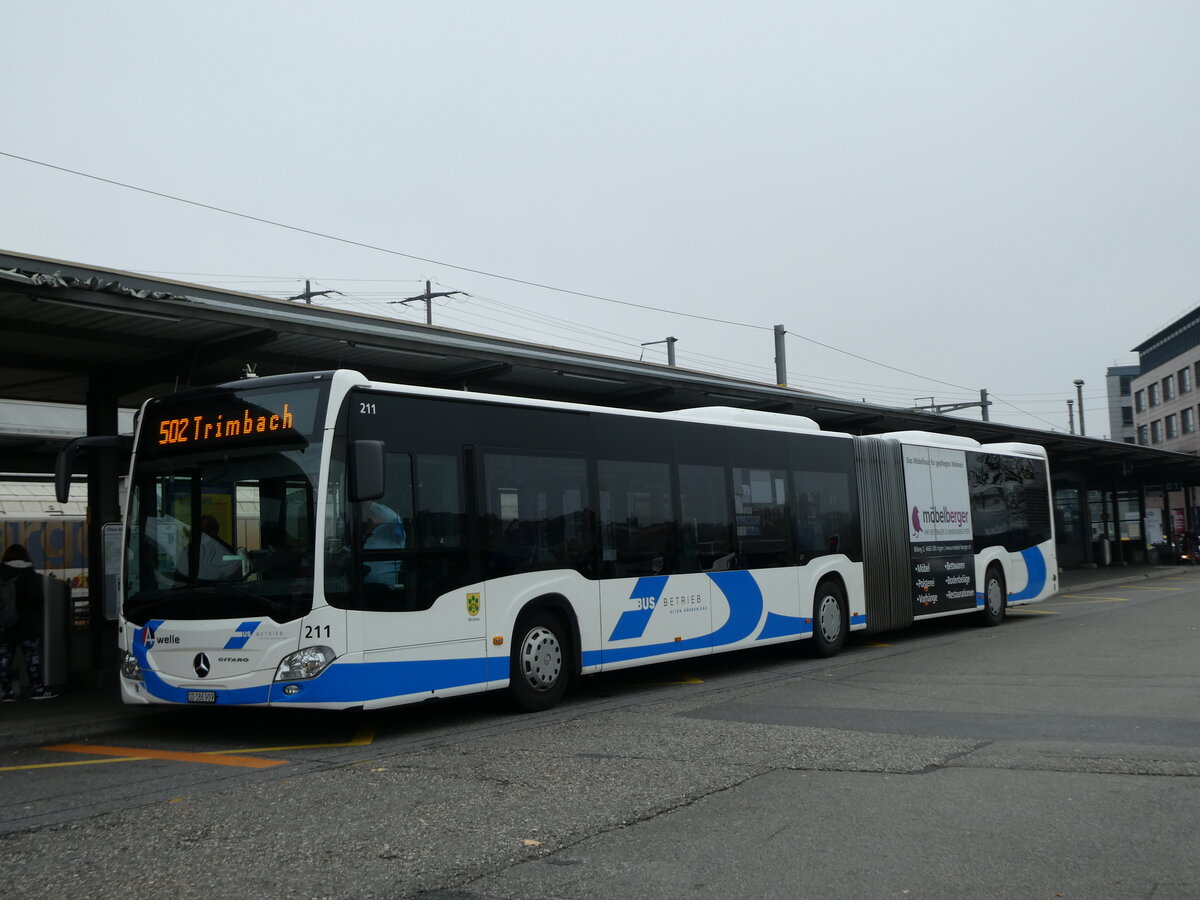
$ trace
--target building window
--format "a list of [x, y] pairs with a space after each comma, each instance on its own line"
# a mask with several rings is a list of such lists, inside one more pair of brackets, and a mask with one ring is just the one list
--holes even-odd
[[1180, 394], [1189, 393], [1192, 389], [1192, 371], [1190, 367], [1182, 368], [1178, 373], [1178, 386]]
[[1149, 406], [1152, 408], [1157, 406], [1161, 403], [1160, 396], [1160, 386], [1158, 382], [1154, 382], [1148, 386], [1148, 392]]
[[1119, 392], [1120, 396], [1129, 396], [1131, 392], [1131, 384], [1134, 377], [1130, 375], [1119, 376]]
[[1146, 411], [1146, 394], [1145, 390], [1138, 390], [1134, 396], [1136, 412], [1141, 413]]
[[1195, 411], [1193, 407], [1187, 407], [1182, 410], [1180, 414], [1181, 424], [1183, 434], [1190, 434], [1195, 432]]
[[1174, 399], [1175, 395], [1175, 379], [1174, 375], [1167, 375], [1162, 379], [1163, 391], [1163, 400], [1168, 401]]
[[1137, 429], [1137, 443], [1140, 445], [1145, 446], [1149, 444], [1148, 431], [1148, 425], [1140, 425]]
[[1159, 444], [1163, 442], [1163, 436], [1162, 419], [1152, 421], [1150, 424], [1151, 436], [1151, 444]]
[[1172, 439], [1177, 438], [1178, 436], [1177, 416], [1174, 414], [1170, 414], [1165, 417], [1166, 433], [1166, 439]]
[[1122, 425], [1127, 427], [1134, 425], [1133, 412], [1132, 406], [1122, 406], [1121, 409], [1122, 421]]

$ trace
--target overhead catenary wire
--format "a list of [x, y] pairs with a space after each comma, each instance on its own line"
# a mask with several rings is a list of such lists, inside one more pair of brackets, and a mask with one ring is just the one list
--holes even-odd
[[[565, 332], [577, 343], [606, 353], [642, 354], [641, 345], [622, 334], [564, 319], [489, 295], [463, 292], [462, 298], [437, 304], [443, 310], [442, 321], [474, 329], [480, 322], [487, 323], [495, 334], [523, 339], [533, 333], [555, 341]], [[841, 379], [805, 373], [788, 372], [789, 382], [804, 389], [845, 399], [868, 399], [886, 405], [905, 407], [922, 388], [885, 385]], [[353, 309], [376, 315], [417, 319], [417, 314], [404, 307], [387, 309], [382, 306], [395, 295], [395, 291], [342, 291], [340, 296], [316, 299], [319, 304]], [[679, 355], [680, 365], [699, 369], [706, 369], [752, 380], [770, 380], [773, 374], [770, 368], [697, 351], [682, 351]], [[281, 281], [290, 285], [303, 280], [291, 277], [229, 274], [223, 277], [245, 280]], [[524, 319], [542, 327], [513, 328], [512, 321], [487, 314], [492, 307], [506, 310], [511, 318]], [[421, 279], [365, 279], [343, 279], [360, 283], [421, 283]], [[947, 394], [944, 399], [953, 402], [974, 398], [975, 391], [966, 390], [963, 394]], [[1005, 399], [1006, 404], [1020, 414], [1041, 422], [1047, 421]], [[330, 282], [343, 282], [342, 278], [310, 279], [320, 287], [331, 288]], [[276, 291], [257, 291], [264, 294], [290, 295], [294, 287]], [[217, 277], [218, 273], [171, 273], [162, 274]], [[472, 306], [470, 313], [465, 315], [458, 310], [464, 306]], [[488, 305], [481, 310], [476, 301], [483, 301]], [[438, 287], [450, 287], [439, 282]]]
[[294, 225], [147, 188], [0, 150], [1, 156], [137, 192], [250, 221], [360, 248], [531, 287], [624, 306], [738, 327], [769, 331], [769, 327], [685, 312], [670, 310], [552, 285], [423, 256]]
[[[144, 274], [163, 275], [174, 277], [202, 277], [208, 279], [261, 280], [290, 282], [300, 282], [304, 280], [303, 276], [286, 275], [272, 276], [257, 274], [216, 273], [184, 272], [138, 268], [138, 271]], [[345, 282], [386, 283], [402, 284], [411, 283], [419, 283], [425, 279], [396, 279], [330, 276], [321, 276], [326, 280]], [[210, 280], [205, 283], [215, 283]]]
[[[540, 328], [514, 329], [511, 323], [473, 307], [469, 317], [459, 315], [453, 307], [483, 300], [491, 308], [507, 310], [510, 316], [573, 335], [576, 343], [608, 353], [642, 353], [641, 344], [621, 334], [567, 320], [478, 292], [461, 292], [462, 299], [442, 302], [443, 319], [453, 323], [464, 322], [469, 328], [486, 321], [497, 334], [523, 339], [531, 333], [557, 340], [557, 333]], [[844, 399], [870, 399], [883, 405], [907, 407], [921, 388], [883, 385], [788, 371], [789, 384]], [[753, 380], [770, 380], [773, 373], [770, 368], [694, 351], [679, 353], [679, 362], [687, 367], [703, 368]], [[406, 307], [386, 309], [380, 307], [395, 295], [392, 291], [344, 292], [338, 297], [319, 298], [321, 304], [344, 306], [370, 313], [415, 318]], [[992, 393], [992, 397], [1020, 415], [1054, 428], [1053, 424], [1038, 414]], [[252, 275], [228, 275], [223, 277], [251, 280], [273, 280], [293, 284], [302, 279]], [[420, 283], [421, 279], [344, 279], [361, 283]], [[946, 395], [944, 399], [950, 402], [966, 401], [975, 396], [973, 389], [961, 388], [966, 393]], [[178, 275], [205, 276], [205, 273], [163, 273]], [[1042, 394], [1016, 395], [1058, 397], [1054, 392]], [[327, 279], [312, 282], [328, 289]], [[291, 288], [284, 290], [262, 293], [291, 294]], [[1057, 401], [1047, 401], [1046, 406], [1057, 407]], [[1094, 400], [1102, 397], [1089, 395], [1087, 399]], [[439, 287], [450, 287], [438, 282]]]
[[[880, 404], [904, 407], [910, 406], [914, 388], [890, 388], [853, 382], [845, 382], [847, 387], [825, 387], [821, 392], [847, 399], [859, 399], [862, 387], [874, 387], [875, 391], [868, 391]], [[701, 353], [680, 354], [679, 363], [685, 366], [690, 358], [704, 360], [703, 367], [754, 380], [768, 379], [772, 372], [767, 366], [759, 367]], [[1002, 398], [1002, 402], [1020, 415], [1049, 426], [1053, 430], [1056, 426], [1047, 420]], [[490, 303], [513, 310], [523, 310], [518, 305], [472, 294], [464, 303], [472, 299], [486, 299]], [[563, 321], [539, 312], [526, 317], [534, 321], [547, 320], [558, 328]], [[632, 351], [641, 347], [619, 336], [611, 339]], [[475, 312], [473, 317], [506, 326], [510, 323]], [[595, 333], [603, 337], [609, 334], [600, 329], [574, 328], [583, 333]], [[795, 383], [803, 382], [810, 377], [789, 372], [789, 379], [795, 379]], [[969, 392], [965, 398], [973, 398], [979, 395], [975, 392]], [[811, 376], [812, 380], [823, 380], [818, 376]], [[838, 379], [823, 379], [834, 382]]]
[[567, 331], [605, 337], [615, 343], [632, 349], [639, 345], [625, 335], [563, 319], [507, 301], [473, 292], [466, 293], [467, 301], [477, 299], [485, 301], [492, 306], [510, 310], [515, 314], [545, 324], [553, 325]]
[[1040, 416], [1035, 415], [1024, 410], [1005, 399], [989, 392], [989, 398], [996, 402], [1002, 403], [1035, 420], [1043, 423], [1053, 430], [1057, 426]]
[[[462, 292], [466, 298], [483, 300], [492, 306], [510, 310], [518, 317], [522, 316], [569, 332], [601, 336], [629, 349], [637, 349], [640, 344], [619, 333], [580, 324], [478, 292]], [[875, 395], [891, 395], [905, 399], [917, 388], [878, 384], [789, 371], [789, 380], [806, 383], [818, 382], [845, 385], [847, 393], [861, 393], [863, 389]], [[147, 274], [209, 278], [206, 283], [234, 283], [250, 281], [277, 281], [293, 284], [305, 280], [294, 276], [277, 276], [249, 274], [185, 272], [141, 269]], [[381, 304], [375, 298], [394, 299], [395, 290], [343, 292], [341, 301], [319, 301], [330, 304], [353, 299], [361, 308], [373, 311]], [[691, 350], [688, 356], [760, 375], [771, 375], [770, 368]], [[423, 279], [366, 278], [328, 276], [312, 282], [331, 289], [331, 283], [420, 284]], [[1007, 395], [1013, 399], [1041, 397], [1055, 398], [1042, 403], [1047, 406], [1057, 406], [1065, 392], [1029, 392]], [[975, 390], [964, 389], [964, 393], [945, 395], [949, 402], [965, 401], [975, 396]], [[269, 296], [291, 295], [294, 288], [276, 290], [256, 290], [261, 294]], [[1106, 399], [1107, 394], [1086, 394], [1085, 400], [1096, 401]], [[438, 287], [449, 289], [453, 286], [434, 281]], [[502, 324], [502, 320], [488, 319]]]
[[[171, 201], [318, 238], [373, 251], [535, 288], [617, 305], [735, 327], [764, 331], [774, 331], [770, 327], [647, 305], [502, 274], [464, 265], [452, 263], [298, 226], [139, 186], [6, 151], [0, 149], [0, 156]], [[875, 360], [817, 340], [796, 332], [788, 332], [798, 339], [863, 362], [933, 383], [968, 391], [972, 389]]]
[[[635, 352], [640, 352], [640, 343], [632, 341], [623, 335], [583, 326], [523, 307], [514, 303], [472, 292], [466, 296], [484, 300], [493, 305], [508, 309], [532, 319], [555, 325], [568, 331], [600, 335], [610, 335], [614, 342]], [[679, 348], [678, 353], [680, 363], [687, 359], [707, 360], [706, 365], [712, 368], [738, 371], [757, 380], [772, 380], [774, 372], [771, 368]], [[893, 388], [856, 382], [844, 382], [855, 387], [853, 391], [847, 390], [846, 394], [859, 394], [862, 387], [884, 388], [885, 392], [894, 393], [900, 400], [899, 405], [905, 405], [916, 388]], [[795, 375], [797, 382], [808, 382], [821, 379], [817, 376]], [[961, 399], [968, 399], [978, 396], [977, 390], [961, 388], [964, 392]], [[796, 374], [789, 372], [789, 380]]]

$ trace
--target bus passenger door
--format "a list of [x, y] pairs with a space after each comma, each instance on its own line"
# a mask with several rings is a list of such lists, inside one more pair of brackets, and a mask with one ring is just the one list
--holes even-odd
[[676, 521], [671, 472], [667, 463], [650, 460], [602, 460], [597, 461], [601, 566], [601, 615], [602, 661], [605, 668], [651, 662], [711, 652], [713, 624], [712, 604], [714, 587], [708, 575], [698, 570], [694, 521], [687, 535]]
[[389, 449], [385, 456], [385, 495], [377, 500], [350, 504], [355, 520], [351, 526], [358, 549], [358, 599], [365, 697], [367, 701], [421, 694], [445, 696], [483, 688], [487, 681], [483, 585], [472, 581], [468, 555], [461, 458], [458, 454], [395, 452]]

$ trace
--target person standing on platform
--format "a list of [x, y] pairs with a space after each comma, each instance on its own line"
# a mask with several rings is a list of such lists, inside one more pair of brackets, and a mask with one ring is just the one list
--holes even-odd
[[28, 551], [20, 544], [13, 544], [6, 549], [0, 562], [0, 627], [0, 686], [5, 704], [17, 700], [13, 679], [12, 664], [18, 646], [22, 652], [31, 685], [31, 700], [51, 699], [58, 696], [46, 688], [42, 678], [42, 662], [44, 601], [42, 580], [35, 571]]

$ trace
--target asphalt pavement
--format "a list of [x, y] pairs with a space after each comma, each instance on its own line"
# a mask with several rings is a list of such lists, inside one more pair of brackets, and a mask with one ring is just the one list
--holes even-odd
[[1200, 897], [1200, 866], [1193, 848], [1200, 825], [1200, 676], [1194, 644], [1200, 629], [1200, 572], [1172, 566], [1066, 572], [1059, 598], [1018, 611], [999, 629], [940, 619], [887, 635], [860, 635], [835, 659], [812, 659], [789, 645], [587, 678], [559, 709], [515, 717], [486, 696], [352, 716], [276, 711], [121, 707], [112, 675], [104, 690], [71, 692], [55, 701], [0, 706], [0, 734], [18, 742], [0, 750], [0, 865], [11, 893], [32, 900], [78, 896], [202, 900], [224, 893], [329, 898], [419, 897], [423, 900], [669, 898], [919, 897], [934, 900], [1013, 897], [1113, 900]]
[[[164, 707], [127, 706], [121, 702], [117, 686], [118, 672], [91, 672], [81, 680], [91, 686], [56, 688], [60, 695], [52, 700], [31, 701], [25, 696], [15, 703], [0, 704], [0, 749], [31, 744], [79, 740], [117, 730], [127, 721], [160, 713]], [[1181, 572], [1178, 566], [1145, 565], [1139, 566], [1063, 570], [1060, 574], [1060, 592], [1074, 592], [1168, 576]]]

